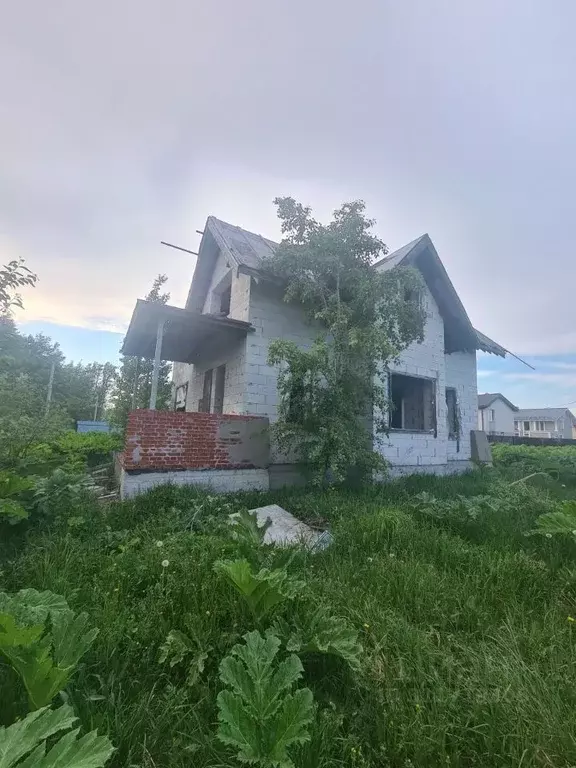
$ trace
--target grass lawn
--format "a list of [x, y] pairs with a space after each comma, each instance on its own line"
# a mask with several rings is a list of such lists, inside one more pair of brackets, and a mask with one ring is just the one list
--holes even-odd
[[[315, 709], [310, 741], [289, 750], [297, 768], [348, 766], [576, 766], [576, 591], [575, 549], [572, 542], [527, 535], [539, 514], [549, 511], [558, 500], [576, 498], [576, 490], [557, 480], [537, 479], [511, 486], [515, 467], [448, 479], [414, 478], [362, 491], [304, 491], [212, 497], [191, 489], [162, 488], [138, 499], [109, 506], [68, 511], [53, 522], [11, 537], [0, 548], [2, 588], [11, 592], [29, 586], [64, 594], [74, 610], [84, 610], [101, 633], [65, 692], [85, 727], [107, 733], [118, 748], [109, 766], [220, 768], [238, 766], [234, 750], [216, 739], [219, 662], [257, 623], [237, 593], [212, 567], [215, 560], [240, 556], [224, 522], [230, 512], [275, 501], [306, 521], [328, 521], [335, 543], [316, 555], [296, 550], [287, 569], [307, 585], [294, 601], [278, 606], [278, 617], [322, 605], [357, 629], [363, 648], [360, 669], [355, 672], [339, 658], [312, 654], [304, 658], [303, 681], [314, 693]], [[205, 661], [188, 680], [186, 664], [159, 664], [160, 647], [173, 628], [185, 632]], [[8, 667], [0, 667], [0, 723], [12, 722], [27, 709], [19, 681]], [[272, 567], [287, 561], [284, 553], [272, 551], [266, 555]]]

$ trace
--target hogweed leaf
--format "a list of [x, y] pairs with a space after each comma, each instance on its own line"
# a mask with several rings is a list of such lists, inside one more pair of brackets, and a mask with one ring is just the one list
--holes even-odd
[[25, 626], [18, 626], [13, 615], [6, 613], [0, 613], [0, 651], [18, 646], [28, 647], [39, 641], [45, 629], [44, 624]]
[[231, 655], [235, 651], [233, 649], [230, 655], [224, 658], [220, 665], [220, 679], [233, 690], [236, 695], [243, 700], [247, 706], [254, 701], [255, 689], [254, 682], [243, 663]]
[[556, 511], [543, 514], [538, 517], [536, 521], [537, 528], [530, 532], [533, 534], [576, 536], [576, 512], [573, 502], [563, 503], [561, 510]]
[[276, 633], [283, 641], [288, 651], [300, 654], [315, 653], [321, 653], [340, 657], [349, 664], [356, 672], [360, 666], [360, 657], [363, 649], [358, 639], [358, 633], [342, 618], [330, 616], [325, 608], [321, 608], [309, 613], [302, 611], [293, 615], [290, 623], [285, 620], [278, 620], [274, 623], [272, 631]]
[[53, 711], [46, 707], [32, 712], [25, 718], [8, 727], [0, 727], [0, 768], [10, 768], [18, 762], [22, 757], [38, 747], [40, 743], [59, 731], [70, 728], [77, 719], [74, 714], [72, 708], [68, 706], [63, 706]]
[[287, 748], [294, 744], [301, 744], [310, 740], [310, 735], [306, 729], [313, 719], [313, 694], [308, 688], [304, 688], [285, 698], [282, 706], [271, 725], [270, 731], [274, 734], [275, 740], [270, 753], [270, 760], [271, 764], [280, 768], [289, 768], [293, 765], [287, 754]]
[[188, 636], [184, 633], [178, 630], [171, 630], [160, 649], [159, 663], [165, 663], [168, 661], [171, 668], [182, 662], [186, 656], [194, 651], [194, 645]]
[[102, 768], [115, 750], [106, 736], [98, 736], [97, 732], [93, 731], [78, 739], [79, 728], [65, 735], [44, 755], [40, 754], [32, 759], [33, 755], [22, 764], [20, 768]]
[[39, 592], [31, 588], [11, 595], [0, 593], [0, 651], [19, 675], [27, 691], [31, 707], [37, 709], [49, 704], [52, 699], [66, 684], [81, 657], [85, 654], [97, 635], [98, 629], [87, 630], [87, 614], [74, 615], [63, 598], [50, 592]]
[[14, 525], [29, 518], [29, 513], [22, 504], [12, 499], [4, 499], [0, 498], [0, 519], [4, 518], [10, 525]]
[[198, 641], [194, 641], [184, 633], [178, 630], [171, 630], [160, 649], [159, 663], [163, 664], [168, 662], [171, 669], [172, 668], [191, 658], [189, 662], [186, 678], [186, 685], [193, 686], [204, 671], [206, 661], [213, 647], [209, 647], [204, 650], [198, 647]]
[[294, 694], [289, 692], [302, 674], [302, 664], [294, 654], [279, 664], [276, 659], [280, 644], [279, 639], [269, 632], [265, 637], [256, 631], [244, 635], [244, 645], [237, 644], [220, 664], [220, 679], [233, 690], [222, 690], [217, 697], [219, 713], [219, 725], [218, 736], [225, 743], [237, 747], [239, 760], [265, 766], [292, 766], [286, 750], [290, 745], [306, 741], [309, 737], [306, 727], [312, 720], [312, 693], [307, 689], [298, 690]]
[[87, 630], [88, 616], [85, 612], [75, 615], [73, 611], [69, 610], [52, 614], [52, 633], [54, 653], [54, 659], [58, 667], [67, 670], [74, 668], [78, 663], [81, 657], [88, 651], [100, 631], [96, 628]]
[[237, 756], [240, 761], [258, 763], [261, 753], [261, 747], [259, 739], [259, 732], [252, 717], [244, 707], [241, 698], [228, 691], [224, 690], [217, 695], [217, 703], [219, 711], [219, 722], [218, 737], [224, 743], [237, 748], [239, 751]]
[[267, 531], [273, 523], [269, 517], [262, 525], [259, 524], [257, 514], [246, 510], [242, 510], [232, 516], [230, 522], [232, 526], [231, 533], [233, 538], [240, 543], [256, 548], [260, 546], [263, 542]]
[[215, 561], [214, 569], [225, 576], [244, 598], [255, 617], [259, 620], [269, 613], [275, 606], [282, 602], [293, 598], [304, 586], [303, 582], [290, 577], [285, 568], [271, 570], [264, 568], [255, 573], [250, 563], [245, 559]]
[[214, 570], [221, 573], [226, 576], [231, 583], [237, 588], [240, 593], [247, 597], [252, 594], [258, 583], [254, 579], [251, 564], [245, 559], [232, 560], [217, 560], [214, 565]]
[[44, 623], [49, 616], [61, 611], [70, 610], [64, 597], [49, 591], [40, 591], [30, 588], [21, 590], [12, 595], [0, 591], [0, 612], [11, 614], [19, 624], [24, 626]]

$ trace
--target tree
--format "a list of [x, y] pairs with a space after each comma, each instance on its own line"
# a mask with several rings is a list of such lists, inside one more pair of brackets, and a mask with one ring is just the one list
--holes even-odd
[[269, 349], [269, 363], [280, 367], [278, 386], [280, 398], [279, 417], [273, 429], [279, 448], [288, 452], [297, 451], [318, 482], [345, 480], [352, 467], [367, 475], [384, 463], [375, 449], [373, 435], [386, 431], [387, 388], [384, 383], [388, 365], [411, 343], [423, 339], [425, 313], [419, 299], [422, 283], [419, 273], [411, 268], [396, 268], [381, 273], [374, 266], [375, 261], [388, 252], [384, 243], [371, 232], [374, 222], [364, 216], [365, 204], [361, 201], [345, 203], [336, 211], [332, 222], [325, 226], [314, 219], [309, 208], [288, 197], [275, 199], [284, 237], [276, 252], [265, 261], [263, 268], [283, 281], [285, 301], [300, 304], [318, 331], [312, 349], [300, 349], [295, 343], [281, 339], [271, 342]]
[[28, 269], [24, 264], [23, 258], [18, 260], [12, 260], [0, 268], [0, 319], [5, 318], [10, 316], [13, 307], [23, 308], [21, 295], [17, 293], [17, 288], [27, 286], [34, 287], [38, 277]]
[[[110, 412], [110, 422], [124, 429], [126, 425], [129, 412], [135, 409], [149, 407], [154, 360], [131, 356], [122, 356], [118, 374], [114, 384], [112, 395], [112, 404]], [[170, 378], [171, 364], [162, 360], [160, 367], [158, 381], [157, 407], [160, 411], [169, 407], [171, 395], [171, 385]], [[163, 304], [167, 304], [170, 297], [170, 293], [162, 293], [162, 288], [167, 280], [167, 276], [160, 274], [156, 278], [150, 291], [145, 297], [146, 301]]]

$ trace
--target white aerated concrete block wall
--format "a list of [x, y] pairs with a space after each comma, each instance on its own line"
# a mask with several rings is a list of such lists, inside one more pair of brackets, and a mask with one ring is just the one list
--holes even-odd
[[470, 434], [472, 430], [477, 428], [477, 366], [475, 353], [457, 352], [445, 356], [446, 380], [446, 386], [456, 389], [460, 426], [460, 435], [459, 440], [448, 440], [447, 447], [447, 462], [469, 462], [471, 455], [471, 447]]
[[269, 477], [267, 469], [215, 470], [186, 470], [167, 472], [149, 472], [136, 474], [122, 470], [121, 477], [121, 499], [129, 498], [163, 484], [184, 485], [198, 485], [210, 488], [218, 492], [232, 492], [246, 490], [269, 490]]
[[[226, 365], [223, 412], [234, 414], [252, 413], [245, 406], [246, 374], [246, 342], [243, 338], [233, 349], [200, 365], [191, 365], [179, 363], [174, 364], [173, 371], [174, 388], [188, 381], [188, 390], [186, 411], [197, 411], [199, 402], [203, 396], [204, 372], [210, 369], [215, 369], [221, 365]], [[231, 266], [224, 255], [220, 252], [217, 258], [212, 277], [203, 308], [204, 313], [218, 313], [220, 305], [220, 294], [214, 292], [230, 273], [231, 281], [231, 300], [229, 317], [239, 320], [248, 321], [250, 312], [250, 277], [242, 273], [238, 274], [236, 268]], [[215, 372], [212, 387], [212, 400], [215, 396]]]
[[310, 348], [317, 334], [317, 330], [307, 323], [305, 315], [300, 307], [288, 304], [282, 300], [281, 294], [271, 293], [269, 286], [258, 284], [253, 281], [250, 296], [250, 313], [249, 320], [256, 330], [247, 336], [246, 361], [246, 388], [244, 405], [246, 414], [267, 415], [272, 423], [277, 418], [278, 396], [277, 387], [278, 369], [267, 364], [269, 342], [280, 338], [293, 341], [301, 348]]
[[[244, 408], [245, 378], [245, 352], [246, 344], [245, 339], [241, 339], [233, 350], [219, 357], [215, 357], [209, 362], [194, 366], [189, 366], [192, 370], [188, 391], [188, 396], [186, 410], [191, 411], [198, 411], [198, 404], [203, 395], [204, 375], [205, 371], [210, 369], [215, 369], [221, 365], [226, 365], [223, 409], [223, 413], [239, 414], [248, 413]], [[214, 370], [212, 385], [212, 401], [214, 401], [215, 393], [216, 372]]]
[[424, 338], [422, 344], [412, 343], [401, 356], [398, 362], [390, 366], [391, 371], [409, 375], [434, 379], [436, 392], [437, 435], [412, 432], [392, 431], [388, 435], [376, 436], [377, 448], [383, 457], [393, 465], [400, 467], [407, 467], [414, 472], [415, 468], [424, 466], [437, 468], [438, 473], [443, 473], [447, 460], [447, 438], [448, 432], [445, 396], [446, 376], [444, 346], [444, 328], [443, 321], [437, 306], [427, 287], [422, 294], [427, 316]]

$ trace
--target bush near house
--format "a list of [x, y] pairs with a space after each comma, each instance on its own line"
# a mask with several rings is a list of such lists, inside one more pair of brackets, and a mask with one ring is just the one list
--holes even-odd
[[[18, 460], [5, 462], [7, 468], [19, 470], [30, 474], [45, 475], [58, 467], [64, 467], [70, 470], [83, 471], [110, 461], [112, 452], [121, 450], [123, 446], [123, 438], [121, 434], [92, 432], [88, 433], [78, 433], [69, 429], [58, 433], [49, 440], [31, 443], [27, 448], [25, 453]], [[0, 456], [0, 468], [2, 463]]]
[[[12, 595], [26, 587], [63, 596], [74, 615], [86, 614], [85, 627], [96, 628], [64, 690], [84, 733], [98, 729], [116, 748], [107, 766], [231, 768], [246, 760], [261, 766], [497, 766], [568, 766], [576, 764], [575, 710], [576, 550], [575, 495], [552, 477], [536, 488], [530, 480], [515, 483], [518, 471], [499, 467], [454, 478], [412, 477], [380, 487], [211, 496], [194, 488], [163, 487], [133, 500], [101, 506], [86, 496], [72, 513], [55, 514], [40, 526], [26, 521], [12, 527], [0, 543], [2, 591]], [[258, 545], [260, 534], [244, 513], [240, 527], [231, 531], [227, 515], [274, 501], [314, 524], [329, 525], [335, 542], [323, 552], [281, 551]], [[0, 725], [10, 725], [28, 712], [26, 689], [10, 666], [0, 666]], [[28, 527], [26, 537], [16, 534], [20, 525]]]
[[563, 484], [576, 487], [576, 446], [551, 446], [509, 445], [496, 443], [491, 446], [494, 460], [500, 467], [504, 467], [517, 472], [519, 476], [533, 472], [545, 472]]

